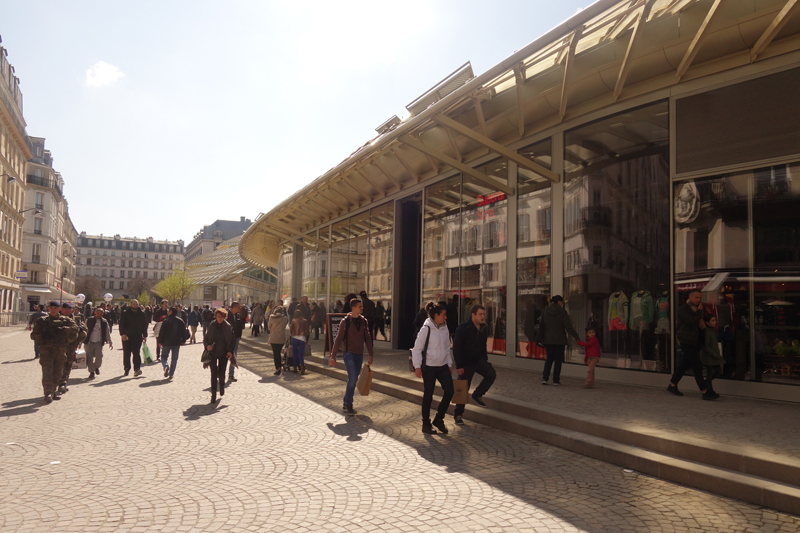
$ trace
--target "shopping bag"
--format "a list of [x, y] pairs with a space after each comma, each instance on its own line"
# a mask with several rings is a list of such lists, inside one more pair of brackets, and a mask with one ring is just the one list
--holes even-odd
[[356, 386], [359, 392], [363, 396], [368, 396], [370, 391], [373, 376], [373, 372], [369, 364], [364, 364], [362, 368], [361, 372], [358, 378]]
[[203, 353], [202, 353], [200, 362], [205, 365], [206, 364], [210, 363], [212, 359], [212, 352], [206, 349], [204, 349]]
[[463, 379], [459, 379], [454, 381], [454, 394], [451, 403], [458, 405], [467, 405], [469, 398], [468, 392], [469, 386], [468, 380]]
[[146, 364], [151, 364], [155, 361], [154, 360], [147, 344], [142, 344], [142, 350], [143, 362]]
[[85, 350], [76, 350], [76, 356], [75, 360], [72, 365], [72, 369], [87, 369], [86, 353]]

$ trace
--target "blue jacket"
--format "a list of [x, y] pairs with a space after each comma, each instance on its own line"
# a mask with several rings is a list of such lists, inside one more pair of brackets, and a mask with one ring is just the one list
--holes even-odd
[[188, 314], [188, 326], [199, 326], [200, 318], [199, 313], [194, 311], [193, 311]]

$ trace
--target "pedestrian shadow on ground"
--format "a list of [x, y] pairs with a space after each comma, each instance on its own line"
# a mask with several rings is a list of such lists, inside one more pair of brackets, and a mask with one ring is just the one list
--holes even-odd
[[222, 410], [227, 408], [227, 405], [220, 405], [219, 401], [215, 403], [206, 403], [193, 405], [182, 413], [187, 421], [193, 421], [198, 420], [202, 417], [211, 415], [221, 411]]
[[100, 382], [91, 383], [92, 388], [93, 387], [102, 387], [104, 386], [116, 384], [121, 382], [124, 378], [124, 376], [116, 376], [116, 377]]
[[35, 413], [43, 403], [43, 397], [37, 397], [28, 399], [5, 402], [1, 406], [5, 409], [0, 410], [0, 417], [12, 416], [16, 416]]
[[361, 435], [368, 433], [372, 421], [368, 416], [362, 415], [358, 415], [354, 416], [349, 416], [346, 418], [344, 423], [338, 424], [327, 423], [327, 427], [335, 434], [341, 436], [346, 436], [348, 441], [358, 441], [362, 440]]
[[144, 388], [158, 386], [167, 384], [171, 381], [166, 378], [162, 378], [162, 379], [151, 380], [140, 384], [139, 387]]
[[37, 359], [33, 357], [34, 358], [11, 361], [4, 361], [0, 364], [9, 364], [22, 363], [31, 362]]

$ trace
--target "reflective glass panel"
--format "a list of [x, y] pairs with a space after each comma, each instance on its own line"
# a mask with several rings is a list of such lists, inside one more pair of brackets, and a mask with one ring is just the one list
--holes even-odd
[[369, 287], [368, 291], [369, 297], [376, 304], [376, 314], [373, 326], [373, 339], [390, 340], [391, 328], [393, 249], [394, 203], [391, 202], [370, 211], [370, 222], [371, 228], [369, 258]]

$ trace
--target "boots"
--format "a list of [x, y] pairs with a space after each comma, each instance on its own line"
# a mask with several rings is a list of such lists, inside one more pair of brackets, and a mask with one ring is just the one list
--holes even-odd
[[434, 430], [432, 425], [430, 421], [423, 421], [423, 423], [422, 430], [423, 434], [427, 434], [434, 435], [438, 432]]
[[305, 364], [301, 364], [300, 367], [300, 374], [303, 375], [306, 373], [306, 368]]

